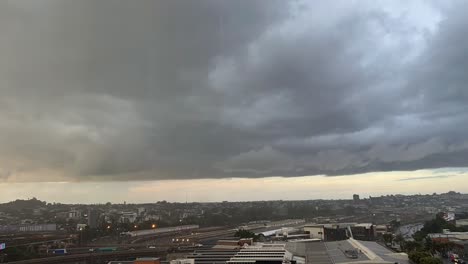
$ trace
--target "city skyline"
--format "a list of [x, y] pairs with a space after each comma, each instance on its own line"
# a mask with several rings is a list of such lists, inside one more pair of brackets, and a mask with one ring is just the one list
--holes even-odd
[[240, 201], [283, 200], [345, 199], [352, 199], [352, 194], [358, 194], [363, 197], [397, 194], [411, 195], [418, 194], [444, 193], [450, 191], [468, 193], [468, 187], [459, 184], [468, 177], [468, 172], [453, 168], [433, 171], [395, 172], [370, 173], [361, 175], [329, 177], [323, 176], [293, 177], [289, 178], [279, 177], [271, 177], [256, 179], [241, 178], [231, 179], [170, 180], [160, 181], [91, 182], [49, 182], [0, 184], [4, 192], [0, 193], [0, 202], [7, 202], [18, 198], [25, 199], [34, 197], [49, 202], [78, 203], [90, 204], [111, 202], [116, 203], [150, 203], [165, 200], [172, 202], [207, 202]]

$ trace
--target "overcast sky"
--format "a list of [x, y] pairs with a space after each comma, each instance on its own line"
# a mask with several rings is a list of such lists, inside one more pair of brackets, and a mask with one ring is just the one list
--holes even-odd
[[[445, 190], [452, 175], [438, 175], [438, 168], [455, 168], [459, 180], [468, 182], [464, 167], [468, 167], [468, 30], [467, 1], [376, 1], [192, 0], [129, 1], [109, 0], [0, 0], [0, 170], [1, 188], [12, 190], [8, 196], [1, 196], [0, 200], [15, 199], [15, 195], [57, 195], [27, 187], [39, 184], [47, 190], [60, 183], [80, 193], [98, 185], [107, 188], [97, 200], [112, 200], [111, 191], [118, 189], [129, 194], [129, 200], [144, 200], [143, 196], [130, 196], [132, 188], [166, 186], [200, 186], [194, 200], [237, 200], [220, 194], [207, 197], [202, 189], [217, 186], [226, 190], [242, 184], [258, 186], [271, 178], [294, 189], [314, 181], [323, 181], [332, 195], [341, 183], [354, 179], [392, 183], [381, 193], [398, 192], [402, 183], [414, 186], [404, 192], [419, 193], [418, 185], [400, 179], [403, 171], [407, 177], [425, 177], [427, 191]], [[272, 184], [263, 199], [275, 198]], [[167, 192], [167, 200], [181, 200], [179, 196]], [[262, 200], [258, 193], [244, 196]], [[290, 198], [308, 198], [309, 193]]]

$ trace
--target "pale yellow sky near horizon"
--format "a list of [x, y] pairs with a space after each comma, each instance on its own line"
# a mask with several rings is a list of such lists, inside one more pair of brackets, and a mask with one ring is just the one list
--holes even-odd
[[439, 193], [446, 192], [451, 190], [468, 193], [468, 171], [456, 169], [440, 169], [436, 170], [402, 171], [394, 172], [377, 172], [344, 176], [271, 177], [253, 179], [245, 178], [148, 181], [108, 182], [40, 182], [4, 183], [0, 184], [0, 202], [5, 202], [17, 199], [25, 199], [34, 197], [49, 202], [76, 203], [104, 203], [108, 201], [115, 203], [128, 202], [134, 203], [153, 202], [161, 200], [183, 202], [187, 201], [192, 202], [237, 201], [262, 200], [296, 200], [319, 199], [350, 199], [355, 192], [363, 197], [391, 194], [423, 194], [435, 192]]

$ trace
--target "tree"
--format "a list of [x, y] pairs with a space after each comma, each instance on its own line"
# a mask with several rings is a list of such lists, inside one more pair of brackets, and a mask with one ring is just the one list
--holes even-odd
[[390, 225], [391, 225], [393, 229], [396, 229], [400, 227], [401, 225], [400, 221], [395, 220], [391, 220], [393, 221], [390, 221]]
[[427, 235], [427, 233], [421, 230], [422, 231], [418, 231], [413, 234], [413, 236], [414, 240], [419, 241], [423, 241], [423, 240]]
[[441, 259], [435, 257], [429, 256], [425, 257], [423, 257], [418, 264], [442, 264], [442, 263]]
[[236, 231], [235, 236], [241, 238], [253, 238], [255, 240], [259, 239], [258, 238], [258, 236], [254, 233], [248, 230], [240, 229]]
[[247, 230], [242, 229], [240, 229], [236, 231], [235, 234], [236, 237], [245, 238], [252, 238], [256, 235], [252, 232]]
[[424, 241], [424, 249], [432, 253], [433, 255], [435, 252], [435, 246], [432, 239], [430, 237], [426, 237]]
[[6, 258], [8, 262], [13, 261], [15, 261], [24, 260], [32, 258], [37, 258], [38, 256], [37, 254], [28, 250], [24, 247], [8, 247], [1, 253], [5, 253], [7, 255]]
[[383, 239], [384, 241], [387, 245], [392, 243], [393, 239], [393, 235], [389, 233], [385, 233], [387, 234], [383, 234]]
[[405, 241], [404, 246], [404, 250], [407, 252], [418, 251], [422, 250], [422, 246], [419, 242], [415, 241]]
[[400, 243], [404, 241], [404, 239], [403, 235], [399, 234], [395, 236], [394, 240], [396, 243]]
[[421, 262], [424, 258], [431, 257], [432, 257], [428, 252], [420, 251], [413, 251], [408, 254], [408, 258], [413, 262], [417, 264], [422, 264]]
[[405, 241], [404, 237], [400, 234], [399, 234], [392, 240], [400, 246], [400, 250], [404, 250], [404, 245]]

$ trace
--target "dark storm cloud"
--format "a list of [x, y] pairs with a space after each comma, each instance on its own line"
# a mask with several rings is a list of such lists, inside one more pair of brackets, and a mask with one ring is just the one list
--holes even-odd
[[[468, 118], [465, 109], [467, 105], [465, 51], [467, 20], [461, 13], [462, 7], [423, 3], [410, 9], [398, 2], [383, 7], [373, 2], [312, 4], [307, 2], [264, 1], [19, 1], [0, 2], [0, 28], [4, 41], [0, 42], [0, 177], [15, 180], [15, 175], [27, 174], [27, 180], [51, 180], [45, 172], [57, 172], [70, 180], [184, 179], [240, 176], [245, 177], [310, 175], [317, 174], [340, 175], [360, 172], [464, 166], [468, 143], [464, 128]], [[323, 10], [335, 10], [332, 16]]]

